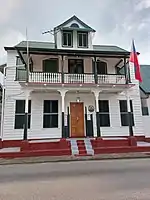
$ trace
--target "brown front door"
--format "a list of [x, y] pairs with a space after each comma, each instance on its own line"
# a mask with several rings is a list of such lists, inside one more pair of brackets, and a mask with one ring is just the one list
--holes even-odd
[[84, 135], [84, 110], [83, 103], [70, 103], [70, 110], [71, 126], [71, 137], [83, 137]]

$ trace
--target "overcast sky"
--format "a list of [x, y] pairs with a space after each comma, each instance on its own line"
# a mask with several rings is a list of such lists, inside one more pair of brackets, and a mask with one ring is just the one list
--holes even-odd
[[94, 44], [110, 44], [117, 45], [130, 51], [131, 47], [131, 39], [134, 38], [137, 51], [141, 53], [139, 60], [141, 64], [150, 64], [150, 0], [62, 0], [0, 0], [1, 5], [0, 18], [0, 63], [4, 62], [6, 58], [5, 56], [5, 52], [3, 49], [4, 46], [12, 46], [25, 39], [25, 31], [28, 26], [28, 34], [29, 40], [34, 40], [53, 41], [53, 37], [49, 34], [45, 35], [41, 35], [43, 31], [49, 30], [68, 19], [73, 15], [75, 15], [93, 28], [97, 30], [93, 40]]

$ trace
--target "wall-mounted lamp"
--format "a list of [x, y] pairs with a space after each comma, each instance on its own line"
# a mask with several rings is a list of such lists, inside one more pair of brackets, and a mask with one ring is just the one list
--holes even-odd
[[80, 102], [80, 97], [77, 97], [76, 100], [76, 102]]

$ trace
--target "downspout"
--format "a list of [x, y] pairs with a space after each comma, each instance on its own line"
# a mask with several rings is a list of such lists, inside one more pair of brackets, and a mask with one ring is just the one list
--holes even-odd
[[2, 95], [2, 110], [1, 117], [2, 115], [1, 120], [1, 139], [3, 142], [3, 138], [4, 126], [4, 115], [5, 101], [5, 84], [6, 80], [5, 82], [6, 78], [6, 70], [7, 64], [4, 68], [4, 78], [3, 82]]

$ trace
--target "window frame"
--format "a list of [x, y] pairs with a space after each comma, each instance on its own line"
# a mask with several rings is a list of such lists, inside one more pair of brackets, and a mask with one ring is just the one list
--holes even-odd
[[[97, 73], [99, 75], [107, 75], [108, 73], [108, 69], [107, 62], [99, 60], [96, 61]], [[102, 70], [102, 66], [105, 68], [103, 68], [105, 72], [103, 73], [99, 73], [100, 71], [101, 68]], [[101, 63], [105, 64], [106, 65], [101, 65]]]
[[[89, 44], [88, 39], [88, 32], [86, 32], [78, 31], [77, 34], [77, 44], [78, 48], [88, 48]], [[79, 35], [82, 34], [82, 44], [80, 47], [79, 40]], [[86, 46], [83, 45], [84, 41], [83, 35], [86, 35]]]
[[[58, 58], [48, 58], [50, 59], [46, 59], [42, 60], [42, 72], [45, 73], [58, 73], [59, 71], [59, 62]], [[45, 69], [45, 62], [47, 61], [56, 61], [57, 63], [57, 65], [56, 72], [45, 72], [47, 71], [43, 69]]]
[[[121, 125], [122, 126], [124, 127], [129, 126], [128, 117], [127, 102], [127, 100], [119, 100], [120, 115], [120, 119]], [[132, 120], [132, 124], [130, 125], [135, 126], [134, 117], [133, 107], [133, 103], [131, 99], [130, 102], [130, 107]], [[124, 109], [126, 110], [122, 111], [121, 110], [121, 102], [125, 102], [125, 106]], [[123, 117], [126, 116], [125, 120], [124, 121]]]
[[[147, 104], [149, 104], [147, 102], [147, 98], [142, 98], [141, 96], [141, 106], [142, 112], [142, 116], [149, 116], [149, 108]], [[146, 102], [143, 102], [144, 101]]]
[[[68, 59], [68, 73], [71, 74], [84, 74], [84, 60], [82, 59]], [[77, 73], [76, 71], [72, 72], [72, 69], [77, 70], [78, 72], [79, 68], [80, 67], [81, 67], [81, 69], [82, 73]], [[74, 68], [72, 67], [71, 62], [71, 61], [74, 62]], [[79, 64], [80, 61], [80, 65]]]
[[[100, 123], [100, 127], [111, 127], [110, 116], [110, 111], [109, 100], [99, 100], [98, 104], [99, 102], [99, 111]], [[102, 117], [104, 117], [105, 116], [109, 117], [107, 119], [108, 124], [102, 124], [101, 116]], [[104, 108], [100, 106], [101, 102], [107, 102], [107, 107], [106, 111], [101, 108]]]
[[[25, 100], [20, 100], [18, 98], [15, 102], [15, 116], [14, 129], [24, 129], [24, 124], [26, 123], [23, 122], [25, 119]], [[32, 128], [31, 127], [31, 100], [28, 100], [28, 129]], [[19, 112], [17, 110], [17, 102], [18, 102], [20, 101], [24, 102], [23, 103], [22, 107], [23, 105], [23, 111]], [[23, 124], [21, 126], [21, 123], [18, 127], [17, 120], [19, 120], [20, 117], [24, 117], [24, 119], [22, 120]]]
[[[73, 46], [73, 31], [62, 31], [62, 47], [67, 47], [72, 48]], [[71, 34], [71, 45], [68, 45], [69, 41], [68, 43], [68, 34]], [[67, 34], [67, 44], [64, 44], [64, 34]]]
[[[59, 101], [57, 100], [47, 100], [47, 99], [43, 101], [43, 128], [45, 129], [48, 128], [46, 129], [51, 128], [58, 128], [59, 126]], [[53, 112], [49, 111], [50, 112], [45, 112], [45, 102], [48, 101], [49, 101], [49, 103], [53, 102], [57, 102], [57, 112]], [[45, 116], [50, 116], [48, 117], [56, 116], [57, 114], [57, 125], [56, 126], [52, 126], [52, 125], [49, 121], [49, 125], [51, 126], [46, 126], [45, 122], [46, 124], [45, 120]]]

